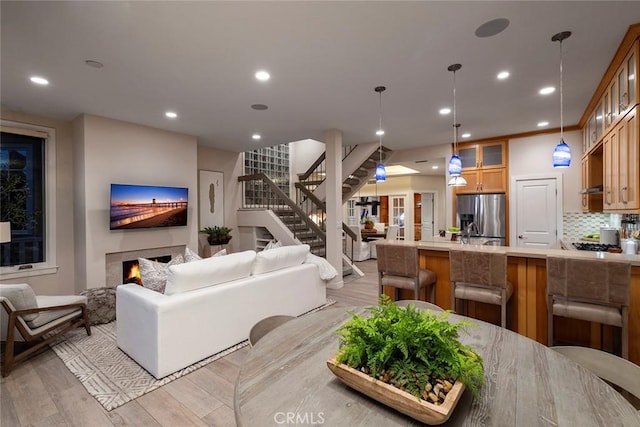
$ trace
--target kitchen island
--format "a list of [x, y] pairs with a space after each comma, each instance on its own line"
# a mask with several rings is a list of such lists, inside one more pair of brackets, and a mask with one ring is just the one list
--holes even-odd
[[[486, 252], [506, 253], [507, 257], [508, 280], [514, 285], [514, 291], [510, 301], [510, 329], [546, 345], [547, 341], [546, 274], [546, 259], [547, 255], [586, 259], [596, 259], [601, 258], [631, 263], [631, 274], [629, 321], [629, 359], [635, 363], [640, 365], [640, 255], [631, 255], [584, 251], [553, 249], [544, 249], [464, 244], [465, 250], [474, 250]], [[459, 248], [462, 243], [442, 240], [412, 242], [394, 241], [384, 243], [418, 246], [420, 255], [419, 262], [421, 268], [426, 268], [435, 272], [437, 276], [435, 299], [437, 305], [446, 309], [451, 309], [451, 288], [449, 270], [449, 250]], [[617, 328], [579, 320], [556, 317], [554, 321], [556, 342], [587, 346], [612, 351], [614, 346], [614, 337]], [[466, 306], [466, 312], [468, 316], [498, 324], [500, 323], [500, 311], [499, 306], [461, 300]], [[413, 291], [400, 290], [400, 299], [413, 299]], [[393, 298], [394, 289], [385, 287], [384, 293]], [[426, 295], [422, 294], [421, 299], [426, 300]]]

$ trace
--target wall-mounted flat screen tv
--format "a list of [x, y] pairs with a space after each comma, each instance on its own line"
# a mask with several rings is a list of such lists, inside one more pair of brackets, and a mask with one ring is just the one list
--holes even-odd
[[163, 227], [187, 226], [188, 188], [157, 186], [152, 186], [117, 184], [111, 184], [110, 201], [110, 230]]

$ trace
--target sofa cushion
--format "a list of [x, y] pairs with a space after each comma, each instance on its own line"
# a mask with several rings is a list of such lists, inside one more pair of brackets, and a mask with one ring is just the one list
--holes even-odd
[[169, 267], [169, 271], [166, 284], [165, 295], [171, 295], [231, 281], [247, 277], [251, 275], [251, 267], [256, 256], [255, 250], [243, 251], [245, 252], [234, 253], [224, 256], [205, 258], [201, 260]]
[[302, 264], [310, 250], [309, 245], [304, 244], [302, 245], [297, 245], [285, 246], [259, 252], [256, 257], [252, 270], [253, 275], [261, 274], [293, 266]]
[[143, 286], [157, 292], [163, 293], [165, 289], [169, 266], [176, 265], [184, 263], [184, 259], [182, 255], [177, 255], [167, 263], [162, 263], [143, 258], [138, 259], [139, 263], [140, 275]]

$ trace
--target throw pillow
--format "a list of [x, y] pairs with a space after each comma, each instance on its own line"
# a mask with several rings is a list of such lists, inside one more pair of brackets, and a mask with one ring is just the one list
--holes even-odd
[[187, 263], [194, 261], [201, 260], [202, 258], [197, 253], [193, 251], [188, 247], [185, 248], [184, 261]]
[[267, 250], [277, 248], [282, 247], [282, 242], [276, 240], [272, 240], [265, 246], [263, 250]]
[[157, 292], [164, 293], [167, 278], [168, 270], [170, 266], [184, 263], [184, 259], [182, 255], [178, 255], [167, 263], [162, 263], [143, 258], [138, 258], [141, 279], [143, 287], [148, 288]]
[[219, 251], [212, 255], [212, 257], [215, 257], [227, 255], [227, 250], [225, 249], [223, 249]]

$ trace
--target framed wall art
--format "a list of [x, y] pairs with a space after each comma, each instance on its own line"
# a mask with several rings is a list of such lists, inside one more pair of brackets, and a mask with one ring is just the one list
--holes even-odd
[[224, 174], [220, 172], [204, 170], [199, 170], [199, 229], [212, 226], [224, 226], [224, 193], [223, 178]]

